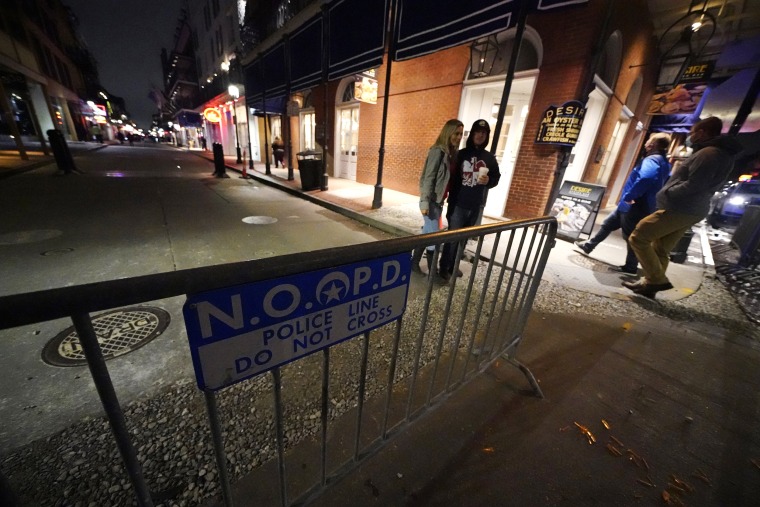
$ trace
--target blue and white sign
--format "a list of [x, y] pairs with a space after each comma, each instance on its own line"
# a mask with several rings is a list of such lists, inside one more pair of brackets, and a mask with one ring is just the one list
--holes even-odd
[[202, 389], [217, 390], [384, 325], [401, 317], [405, 310], [411, 267], [410, 257], [407, 253], [393, 256], [239, 286], [230, 287], [189, 296], [183, 308], [183, 312], [198, 385]]

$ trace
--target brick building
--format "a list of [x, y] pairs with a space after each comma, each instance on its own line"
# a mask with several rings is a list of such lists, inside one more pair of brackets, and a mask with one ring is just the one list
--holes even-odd
[[[573, 150], [563, 178], [607, 186], [606, 201], [614, 202], [642, 144], [648, 121], [646, 106], [657, 79], [657, 58], [652, 23], [640, 13], [647, 12], [647, 1], [614, 2], [607, 0], [589, 0], [546, 11], [529, 12], [496, 152], [503, 176], [500, 184], [489, 193], [486, 215], [520, 218], [543, 214], [551, 189], [561, 148], [533, 143], [544, 109], [572, 100], [587, 102], [588, 110], [577, 146]], [[416, 195], [419, 176], [426, 153], [446, 120], [459, 117], [467, 130], [475, 119], [484, 118], [495, 125], [517, 28], [510, 28], [494, 35], [499, 54], [489, 75], [477, 78], [470, 69], [470, 42], [406, 60], [392, 62], [382, 180], [382, 186]], [[355, 75], [330, 81], [326, 86], [321, 84], [287, 97], [300, 105], [300, 114], [289, 116], [293, 152], [314, 146], [324, 150], [328, 175], [375, 185], [378, 176], [388, 46], [382, 64], [373, 69], [379, 95], [374, 105], [354, 98]], [[287, 23], [259, 46], [258, 50], [265, 52], [292, 28]], [[294, 26], [320, 10], [306, 6]], [[289, 117], [272, 110], [279, 122]], [[326, 135], [315, 135], [322, 124]]]

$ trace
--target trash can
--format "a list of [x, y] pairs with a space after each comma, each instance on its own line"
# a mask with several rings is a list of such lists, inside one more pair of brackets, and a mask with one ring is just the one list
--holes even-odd
[[695, 233], [689, 228], [684, 234], [670, 253], [670, 261], [677, 263], [684, 263], [686, 260], [688, 255], [687, 254], [691, 241]]
[[322, 154], [318, 151], [307, 150], [302, 152], [297, 153], [298, 168], [300, 173], [301, 184], [302, 190], [312, 190], [320, 188], [320, 181], [322, 174]]

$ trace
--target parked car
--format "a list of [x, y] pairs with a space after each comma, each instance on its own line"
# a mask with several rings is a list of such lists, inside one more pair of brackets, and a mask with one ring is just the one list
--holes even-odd
[[715, 193], [711, 200], [710, 212], [708, 215], [708, 224], [714, 227], [727, 224], [737, 225], [747, 205], [752, 204], [760, 204], [760, 180], [752, 180], [741, 182], [733, 183]]

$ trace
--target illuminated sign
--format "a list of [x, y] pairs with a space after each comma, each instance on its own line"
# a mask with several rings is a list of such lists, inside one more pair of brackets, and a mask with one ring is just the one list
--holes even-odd
[[359, 101], [374, 104], [377, 102], [378, 86], [377, 80], [370, 77], [359, 75], [355, 76], [354, 91], [354, 98]]
[[105, 106], [98, 104], [91, 103], [90, 106], [92, 110], [92, 113], [97, 116], [105, 117], [108, 115], [107, 114]]
[[208, 121], [214, 123], [221, 123], [221, 113], [215, 108], [210, 108], [205, 109], [203, 113], [204, 118]]

